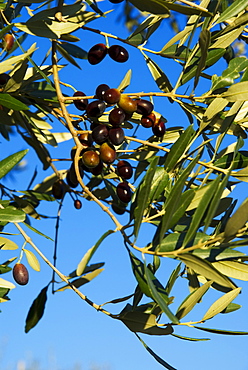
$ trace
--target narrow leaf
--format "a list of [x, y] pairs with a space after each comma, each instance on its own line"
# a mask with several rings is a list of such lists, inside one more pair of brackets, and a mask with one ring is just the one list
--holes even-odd
[[158, 164], [159, 158], [160, 157], [154, 157], [142, 181], [138, 187], [136, 191], [137, 192], [135, 200], [134, 219], [134, 233], [135, 237], [137, 237], [143, 217], [144, 212], [145, 210], [148, 206], [149, 194], [150, 194], [152, 181]]
[[4, 288], [11, 289], [15, 288], [15, 285], [12, 283], [2, 278], [0, 278], [0, 288]]
[[41, 290], [41, 291], [37, 297], [33, 302], [30, 308], [26, 319], [25, 332], [26, 333], [34, 327], [39, 321], [42, 317], [44, 313], [45, 306], [47, 299], [47, 295], [48, 285]]
[[212, 281], [209, 281], [197, 289], [192, 292], [181, 304], [178, 309], [176, 313], [176, 316], [180, 319], [186, 316], [195, 306], [201, 299], [202, 297], [207, 291], [210, 287], [212, 283]]
[[226, 9], [221, 15], [217, 21], [216, 24], [223, 22], [233, 17], [234, 17], [243, 11], [248, 5], [248, 0], [244, 0], [240, 1], [241, 0], [236, 0], [229, 6]]
[[23, 158], [27, 153], [28, 152], [28, 148], [27, 150], [23, 150], [11, 155], [4, 159], [0, 161], [0, 179], [13, 169]]
[[[172, 313], [167, 304], [168, 299], [166, 294], [159, 292], [159, 291], [153, 283], [151, 271], [147, 268], [146, 263], [144, 263], [145, 272], [148, 285], [149, 288], [151, 292], [152, 297], [159, 306], [161, 309], [174, 324], [178, 324], [179, 322], [178, 318]], [[166, 299], [164, 299], [164, 296], [166, 296]]]
[[165, 368], [169, 370], [176, 370], [175, 368], [170, 365], [155, 353], [137, 334], [136, 335], [146, 349], [149, 353], [150, 354], [152, 355], [155, 360]]
[[209, 319], [213, 317], [222, 311], [237, 297], [241, 290], [241, 288], [237, 288], [225, 294], [213, 303], [206, 313], [205, 314], [202, 320], [204, 321]]
[[30, 109], [28, 107], [28, 106], [12, 96], [6, 93], [1, 93], [0, 98], [0, 104], [10, 109], [12, 109], [16, 111], [21, 111]]
[[221, 175], [217, 177], [210, 183], [210, 185], [208, 189], [202, 198], [193, 216], [191, 221], [190, 226], [184, 239], [183, 246], [185, 246], [192, 240], [198, 229], [203, 221], [204, 216], [207, 209], [210, 203], [218, 188], [221, 179]]
[[229, 87], [227, 91], [222, 94], [222, 97], [229, 101], [230, 102], [240, 101], [244, 101], [248, 100], [248, 81], [242, 81], [244, 82], [239, 82]]
[[195, 255], [189, 253], [179, 254], [178, 258], [194, 271], [199, 274], [202, 275], [209, 280], [212, 280], [218, 284], [219, 284], [230, 289], [235, 289], [236, 287], [234, 283], [229, 279], [218, 271], [211, 263]]
[[12, 241], [6, 238], [2, 237], [0, 237], [0, 249], [3, 250], [14, 250], [18, 249], [18, 245]]
[[78, 265], [77, 268], [76, 272], [77, 276], [78, 276], [82, 275], [85, 270], [86, 267], [93, 255], [105, 238], [114, 232], [113, 230], [108, 230], [108, 231], [104, 233], [94, 246], [92, 247], [87, 251], [82, 259]]
[[0, 209], [0, 221], [7, 222], [22, 222], [25, 220], [26, 216], [26, 215], [22, 210], [16, 209], [16, 208], [12, 206], [9, 206], [4, 209]]
[[30, 266], [36, 271], [40, 271], [40, 264], [37, 258], [34, 253], [26, 249], [23, 249], [25, 253], [27, 260]]
[[190, 125], [180, 136], [178, 140], [172, 146], [170, 151], [166, 156], [164, 167], [167, 172], [171, 172], [184, 154], [195, 134], [195, 130], [194, 130], [192, 125]]
[[229, 335], [248, 335], [248, 332], [238, 331], [225, 330], [217, 329], [208, 328], [196, 326], [193, 327], [203, 331], [209, 332], [214, 334]]
[[228, 221], [225, 228], [224, 234], [225, 240], [230, 240], [230, 238], [234, 238], [239, 229], [240, 229], [244, 226], [248, 219], [248, 198], [247, 198], [238, 209], [234, 214]]

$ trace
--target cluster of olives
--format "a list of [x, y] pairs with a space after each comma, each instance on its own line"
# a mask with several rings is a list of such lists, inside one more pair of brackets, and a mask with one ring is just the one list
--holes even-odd
[[29, 274], [27, 268], [21, 263], [16, 263], [12, 271], [14, 280], [20, 285], [25, 285], [28, 283], [29, 279]]
[[[132, 117], [133, 113], [138, 113], [141, 117], [141, 125], [144, 127], [151, 127], [155, 136], [162, 137], [165, 132], [165, 126], [163, 121], [157, 118], [153, 111], [154, 107], [150, 101], [143, 99], [134, 99], [115, 88], [111, 88], [105, 84], [101, 84], [96, 88], [95, 95], [95, 99], [90, 103], [82, 91], [76, 91], [73, 96], [76, 97], [82, 97], [82, 99], [74, 100], [74, 104], [77, 109], [84, 112], [82, 116], [91, 123], [90, 128], [90, 132], [85, 132], [78, 135], [78, 138], [81, 143], [83, 148], [80, 154], [79, 167], [80, 176], [83, 178], [85, 172], [91, 173], [95, 176], [102, 174], [103, 170], [110, 167], [117, 158], [116, 147], [120, 146], [125, 140], [125, 134], [121, 125]], [[133, 170], [131, 165], [126, 160], [119, 160], [116, 166], [116, 174], [122, 181], [116, 186], [116, 194], [121, 204], [116, 204], [113, 208], [115, 212], [120, 214], [125, 211], [125, 206], [131, 201], [132, 193], [127, 181], [133, 176]], [[74, 159], [77, 147], [73, 147], [71, 151], [72, 164], [66, 175], [66, 182], [70, 188], [76, 188], [78, 185], [78, 180], [75, 172]], [[61, 199], [65, 196], [66, 188], [65, 183], [60, 179], [54, 183], [52, 192], [56, 199]], [[106, 107], [112, 107], [108, 116], [108, 123], [101, 123], [97, 120], [104, 114]], [[82, 205], [78, 199], [73, 202], [76, 209], [80, 209]]]
[[123, 47], [119, 45], [113, 45], [108, 48], [105, 44], [99, 43], [95, 45], [88, 51], [88, 60], [91, 65], [95, 65], [99, 63], [104, 59], [107, 54], [115, 61], [119, 63], [123, 63], [127, 61], [129, 57], [128, 51]]

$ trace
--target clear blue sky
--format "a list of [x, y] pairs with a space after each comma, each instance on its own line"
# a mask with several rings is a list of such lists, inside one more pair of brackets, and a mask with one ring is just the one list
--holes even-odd
[[[27, 334], [24, 333], [25, 318], [33, 300], [50, 279], [51, 271], [45, 263], [41, 260], [41, 272], [36, 272], [29, 268], [30, 282], [27, 286], [14, 289], [10, 294], [11, 301], [1, 305], [0, 369], [5, 370], [41, 369], [46, 370], [158, 370], [163, 368], [148, 353], [135, 336], [121, 322], [113, 320], [89, 306], [70, 290], [53, 295], [49, 292], [44, 316], [37, 326]], [[231, 370], [235, 369], [248, 370], [248, 356], [247, 352], [248, 336], [223, 336], [213, 335], [187, 328], [179, 328], [176, 333], [186, 336], [212, 339], [205, 342], [187, 342], [168, 336], [161, 337], [141, 335], [142, 339], [159, 355], [178, 370]], [[100, 212], [97, 205], [85, 201], [80, 212], [74, 209], [71, 198], [67, 196], [63, 205], [59, 236], [58, 267], [65, 275], [74, 270], [84, 254], [106, 230], [114, 227], [112, 221]], [[132, 83], [126, 92], [145, 91], [157, 91], [157, 87], [152, 79], [139, 50], [127, 47], [130, 52], [130, 60], [122, 66], [107, 58], [97, 66], [90, 66], [87, 61], [78, 60], [82, 70], [72, 66], [61, 72], [61, 80], [70, 84], [89, 95], [93, 95], [97, 86], [102, 82], [116, 88], [130, 67], [133, 71]], [[120, 235], [114, 234], [103, 243], [93, 258], [92, 263], [105, 261], [105, 271], [90, 283], [81, 288], [82, 292], [95, 302], [100, 304], [132, 293], [136, 285], [135, 279], [132, 275], [129, 260]], [[247, 308], [248, 286], [243, 282], [237, 281], [238, 285], [243, 287], [242, 294], [234, 301], [244, 306], [242, 310], [226, 315], [221, 315], [209, 321], [208, 326], [213, 328], [248, 331]], [[168, 121], [167, 126], [185, 126], [188, 122], [186, 117], [176, 104], [171, 104], [164, 98], [156, 98], [155, 109], [163, 114]], [[115, 22], [115, 13], [120, 14], [122, 10], [122, 4], [113, 6], [116, 10], [106, 19], [100, 19], [88, 25], [125, 38], [128, 34], [120, 22]], [[30, 150], [25, 171], [16, 173], [14, 178], [7, 177], [5, 184], [11, 188], [26, 188], [37, 163], [34, 152]], [[0, 143], [1, 157], [26, 148], [26, 144], [16, 135], [10, 143], [1, 138]], [[172, 35], [166, 21], [160, 31], [152, 37], [147, 46], [159, 50]], [[75, 34], [81, 38], [79, 45], [86, 50], [96, 43], [104, 41], [104, 37], [85, 31], [80, 31]], [[34, 241], [46, 256], [51, 260], [53, 255], [53, 243], [29, 231]], [[32, 225], [53, 238], [54, 234], [55, 219], [41, 221], [32, 220]], [[173, 84], [179, 72], [170, 61], [158, 57], [153, 59], [167, 72]], [[176, 309], [188, 290], [184, 281], [178, 283], [173, 292], [176, 298], [172, 308]], [[52, 156], [60, 158], [68, 158], [73, 142], [65, 142], [59, 148], [51, 149]], [[40, 213], [55, 217], [59, 205], [55, 202], [41, 205], [38, 209]], [[163, 282], [168, 277], [175, 262], [165, 259], [159, 276]], [[43, 58], [48, 42], [37, 43], [40, 48], [36, 53], [37, 65]], [[204, 297], [205, 311], [218, 296], [215, 291]], [[205, 313], [200, 305], [188, 316], [188, 320], [199, 318]], [[244, 184], [236, 194], [240, 202], [247, 197], [247, 188]], [[37, 182], [52, 173], [49, 169], [44, 173], [39, 163]], [[125, 306], [123, 304], [105, 306], [113, 313], [118, 313]], [[18, 251], [3, 251], [2, 261], [18, 255]], [[144, 230], [143, 234], [139, 241], [140, 245], [146, 243], [149, 228]], [[30, 36], [24, 45], [27, 49], [36, 39]], [[103, 10], [110, 8], [108, 1], [98, 3]], [[55, 121], [53, 132], [64, 131]], [[21, 245], [23, 240], [18, 236], [12, 239]], [[147, 135], [147, 131], [141, 127], [139, 135]], [[68, 163], [61, 163], [58, 168], [68, 168]], [[200, 86], [198, 92], [206, 90], [206, 86]], [[14, 228], [7, 228], [8, 232], [16, 232]], [[220, 71], [225, 62], [219, 63]], [[110, 39], [111, 45], [117, 42]], [[28, 367], [20, 367], [22, 363]]]

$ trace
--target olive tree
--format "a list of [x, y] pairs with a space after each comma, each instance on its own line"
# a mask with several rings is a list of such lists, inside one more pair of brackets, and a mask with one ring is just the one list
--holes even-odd
[[[49, 290], [53, 293], [70, 289], [92, 308], [123, 324], [134, 333], [155, 360], [168, 369], [176, 369], [159, 356], [141, 339], [140, 334], [175, 336], [179, 339], [196, 341], [194, 333], [200, 331], [218, 334], [244, 335], [248, 332], [224, 330], [204, 325], [207, 321], [221, 313], [229, 313], [240, 309], [240, 305], [233, 302], [240, 293], [239, 280], [248, 281], [247, 255], [241, 249], [248, 245], [248, 197], [236, 208], [237, 200], [232, 197], [232, 190], [248, 180], [248, 152], [242, 148], [247, 137], [248, 119], [248, 59], [241, 53], [247, 42], [248, 0], [203, 0], [199, 3], [194, 1], [139, 0], [98, 2], [87, 0], [69, 4], [65, 2], [17, 0], [0, 3], [2, 49], [0, 67], [0, 132], [3, 139], [12, 143], [13, 134], [19, 135], [26, 148], [5, 157], [2, 151], [0, 164], [1, 196], [0, 205], [1, 251], [9, 250], [9, 258], [6, 262], [1, 256], [0, 272], [7, 275], [0, 279], [0, 302], [7, 302], [15, 285], [9, 273], [11, 269], [16, 285], [26, 285], [29, 280], [28, 269], [40, 270], [44, 261], [52, 271], [52, 277], [34, 300], [26, 317], [25, 332], [31, 330], [43, 316]], [[57, 245], [63, 201], [70, 196], [78, 213], [85, 202], [97, 203], [99, 213], [112, 220], [113, 228], [107, 231], [89, 248], [73, 271], [62, 272], [57, 267]], [[90, 282], [101, 273], [104, 262], [92, 263], [91, 258], [112, 233], [119, 233], [136, 283], [130, 295], [111, 299], [106, 303], [94, 302], [83, 293], [83, 285]], [[146, 91], [146, 83], [141, 79], [139, 92], [127, 92], [132, 83], [132, 71], [124, 72], [122, 82], [117, 80], [114, 88], [99, 81], [89, 96], [70, 84], [69, 75], [83, 61], [91, 72], [105, 57], [124, 66], [131, 55], [128, 50], [139, 51], [154, 81], [154, 91]], [[58, 204], [58, 213], [55, 225], [54, 259], [49, 260], [42, 249], [33, 242], [34, 233], [49, 238], [32, 225], [32, 220], [40, 218], [38, 205], [46, 203], [48, 210], [52, 201]], [[29, 148], [33, 148], [43, 167], [42, 181], [37, 182], [35, 171], [27, 189], [7, 187], [5, 180], [25, 157]], [[96, 28], [98, 20], [108, 22], [110, 10], [123, 7], [122, 19], [129, 31], [129, 36], [125, 39]], [[167, 110], [157, 111], [156, 104], [161, 99], [165, 99], [184, 115], [184, 122], [176, 126], [167, 125]], [[173, 37], [167, 39], [161, 50], [154, 50], [152, 41], [165, 23], [175, 31]], [[44, 38], [48, 46], [41, 64], [36, 63], [36, 43], [25, 50], [25, 40], [34, 37], [38, 45]], [[188, 293], [179, 297], [181, 303], [175, 308], [173, 290], [180, 279], [188, 286]], [[58, 160], [55, 149], [68, 139], [71, 144], [71, 157]], [[78, 30], [89, 38], [94, 34], [99, 36], [99, 42], [86, 51], [78, 35]], [[203, 298], [211, 289], [219, 292], [218, 298], [207, 308]], [[187, 316], [197, 304], [202, 309], [202, 317], [187, 322]], [[171, 259], [176, 263], [165, 281], [158, 276]], [[192, 337], [183, 337], [176, 332], [181, 325], [192, 327]], [[179, 73], [175, 76], [175, 70], [163, 70], [158, 61], [169, 59]], [[11, 225], [23, 238], [23, 246], [17, 246], [14, 233], [8, 232]], [[208, 73], [213, 67], [222, 60], [221, 73]], [[111, 308], [117, 303], [122, 305], [121, 311], [114, 314]], [[139, 236], [145, 234], [147, 245], [139, 244]], [[68, 81], [61, 80], [63, 70], [67, 71]], [[50, 122], [62, 129], [54, 133]], [[103, 12], [100, 7], [107, 4], [108, 11]]]

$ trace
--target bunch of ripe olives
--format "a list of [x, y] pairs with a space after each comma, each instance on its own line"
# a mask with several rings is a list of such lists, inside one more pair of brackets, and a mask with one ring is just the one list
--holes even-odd
[[[80, 177], [83, 178], [85, 172], [90, 173], [94, 176], [100, 176], [106, 169], [113, 170], [111, 165], [116, 161], [117, 157], [116, 148], [123, 144], [125, 140], [125, 135], [122, 124], [131, 118], [134, 112], [141, 116], [140, 123], [144, 128], [152, 128], [153, 134], [158, 137], [162, 137], [165, 133], [165, 125], [162, 119], [157, 118], [153, 110], [154, 106], [150, 101], [143, 99], [134, 99], [115, 88], [111, 88], [106, 84], [101, 84], [96, 88], [95, 95], [95, 99], [90, 102], [83, 91], [76, 91], [73, 96], [83, 98], [73, 101], [76, 108], [83, 112], [83, 118], [90, 122], [90, 130], [79, 134], [78, 138], [81, 143], [83, 148], [80, 153], [79, 166]], [[116, 187], [116, 194], [121, 204], [113, 204], [112, 207], [116, 213], [121, 214], [125, 212], [125, 206], [131, 201], [132, 193], [127, 180], [131, 179], [133, 172], [132, 167], [128, 161], [124, 160], [119, 160], [116, 166], [116, 173], [120, 180], [119, 184]], [[77, 147], [73, 147], [71, 151], [72, 164], [66, 175], [66, 182], [70, 188], [76, 188], [78, 185], [78, 180], [75, 172], [74, 159]], [[52, 192], [56, 199], [61, 199], [65, 196], [66, 188], [65, 183], [61, 180], [57, 180], [54, 184]], [[108, 116], [108, 123], [100, 123], [98, 119], [104, 114], [105, 109], [111, 107]], [[74, 205], [76, 209], [81, 209], [81, 201], [75, 200]]]
[[119, 63], [123, 63], [127, 61], [129, 58], [129, 54], [127, 50], [123, 47], [120, 45], [113, 45], [108, 48], [105, 44], [101, 43], [99, 43], [91, 47], [91, 48], [88, 52], [88, 60], [91, 65], [95, 65], [100, 63], [105, 57], [107, 54], [111, 57], [110, 58]]

